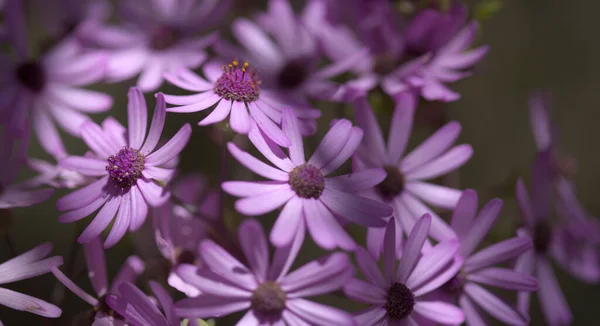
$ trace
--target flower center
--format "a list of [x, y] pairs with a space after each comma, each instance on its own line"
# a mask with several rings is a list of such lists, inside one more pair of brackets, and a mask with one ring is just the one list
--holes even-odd
[[196, 260], [196, 257], [194, 253], [190, 250], [181, 248], [177, 248], [175, 251], [175, 260], [177, 265], [182, 264], [195, 264]]
[[266, 281], [258, 286], [251, 297], [251, 308], [255, 311], [263, 315], [273, 315], [280, 314], [284, 310], [286, 301], [286, 295], [278, 284], [272, 281]]
[[216, 80], [214, 88], [214, 93], [227, 100], [248, 103], [258, 100], [260, 93], [260, 87], [261, 82], [255, 70], [250, 68], [248, 63], [246, 62], [240, 67], [239, 61], [235, 60], [230, 64], [223, 67], [224, 73]]
[[325, 178], [320, 170], [311, 164], [304, 164], [297, 167], [289, 173], [289, 183], [291, 187], [297, 195], [303, 198], [319, 198], [325, 187]]
[[287, 63], [284, 67], [279, 73], [277, 77], [277, 82], [278, 86], [284, 89], [293, 89], [299, 86], [307, 79], [308, 75], [306, 65], [303, 60], [294, 60]]
[[115, 155], [113, 155], [108, 158], [108, 164], [105, 169], [108, 171], [110, 177], [116, 185], [122, 189], [128, 189], [135, 184], [142, 175], [142, 171], [144, 170], [145, 158], [138, 150], [128, 147], [124, 147]]
[[552, 231], [550, 225], [546, 222], [539, 222], [535, 224], [534, 230], [533, 241], [536, 252], [541, 253], [546, 253], [549, 247], [551, 240], [552, 235]]
[[175, 29], [164, 25], [156, 27], [151, 30], [150, 35], [149, 45], [152, 49], [157, 50], [164, 50], [171, 47], [177, 43], [181, 40], [181, 33]]
[[17, 67], [16, 72], [16, 76], [18, 81], [24, 86], [30, 90], [37, 93], [41, 91], [44, 87], [46, 83], [46, 73], [42, 65], [35, 61], [27, 61], [22, 63]]
[[409, 316], [412, 312], [415, 304], [415, 300], [414, 295], [405, 285], [401, 283], [396, 282], [389, 288], [386, 299], [385, 308], [390, 319], [402, 320]]
[[393, 166], [385, 166], [384, 169], [387, 173], [387, 177], [377, 186], [377, 189], [382, 196], [386, 199], [391, 199], [402, 193], [404, 189], [405, 185], [405, 179], [403, 175], [397, 167]]

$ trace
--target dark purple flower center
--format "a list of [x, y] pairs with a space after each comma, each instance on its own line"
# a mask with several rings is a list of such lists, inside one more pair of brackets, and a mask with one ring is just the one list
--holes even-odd
[[392, 199], [403, 192], [405, 185], [405, 179], [403, 175], [397, 167], [393, 166], [385, 166], [384, 169], [388, 175], [386, 177], [377, 187], [378, 192], [386, 199]]
[[280, 88], [287, 89], [293, 89], [301, 85], [308, 77], [308, 73], [306, 63], [302, 60], [294, 60], [287, 63], [284, 67], [279, 73], [277, 77], [277, 83]]
[[324, 176], [320, 170], [311, 164], [304, 164], [297, 167], [289, 173], [289, 183], [291, 187], [299, 197], [306, 198], [319, 198], [325, 187], [325, 180]]
[[24, 86], [30, 90], [37, 93], [41, 91], [44, 87], [46, 83], [46, 73], [42, 65], [35, 61], [26, 61], [17, 66], [16, 71], [16, 76], [18, 81]]
[[182, 264], [195, 264], [195, 263], [197, 259], [196, 255], [190, 250], [186, 249], [178, 248], [175, 253], [175, 262], [177, 265]]
[[167, 26], [162, 25], [154, 28], [150, 31], [150, 36], [149, 45], [152, 49], [157, 50], [164, 50], [170, 48], [181, 40], [181, 33], [174, 28]]
[[261, 82], [255, 70], [250, 68], [247, 62], [240, 66], [239, 61], [235, 60], [230, 64], [223, 67], [224, 72], [215, 83], [214, 89], [214, 93], [227, 100], [248, 103], [258, 100], [260, 93], [260, 87]]
[[115, 155], [110, 156], [108, 159], [108, 165], [106, 166], [106, 170], [109, 174], [110, 177], [117, 186], [122, 189], [128, 189], [135, 184], [140, 177], [142, 177], [142, 171], [144, 170], [145, 158], [138, 150], [128, 147], [124, 147]]
[[269, 316], [278, 315], [284, 310], [287, 296], [278, 284], [272, 281], [266, 281], [258, 286], [251, 296], [251, 308], [261, 315]]
[[409, 316], [412, 312], [415, 304], [415, 299], [414, 295], [408, 287], [402, 283], [395, 282], [389, 289], [386, 298], [385, 308], [387, 312], [388, 318], [396, 320], [402, 320]]
[[552, 236], [552, 230], [550, 225], [546, 222], [537, 222], [534, 227], [533, 241], [536, 252], [541, 253], [546, 253], [549, 248]]

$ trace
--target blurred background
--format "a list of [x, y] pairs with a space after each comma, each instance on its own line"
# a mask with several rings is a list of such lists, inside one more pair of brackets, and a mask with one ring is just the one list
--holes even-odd
[[[535, 149], [529, 123], [528, 98], [531, 91], [544, 90], [552, 94], [552, 116], [560, 130], [560, 149], [575, 159], [577, 168], [574, 178], [579, 199], [592, 215], [600, 216], [600, 203], [597, 188], [600, 183], [600, 153], [595, 146], [600, 137], [600, 61], [599, 18], [600, 2], [593, 0], [503, 0], [501, 9], [483, 21], [479, 43], [491, 45], [491, 49], [486, 58], [474, 70], [473, 76], [451, 86], [462, 94], [461, 99], [451, 104], [435, 103], [421, 107], [420, 128], [413, 139], [413, 144], [433, 130], [426, 121], [445, 110], [448, 119], [460, 121], [463, 129], [459, 142], [473, 145], [475, 155], [451, 180], [464, 188], [473, 188], [479, 192], [480, 204], [498, 195], [506, 201], [501, 217], [489, 240], [504, 239], [513, 236], [520, 219], [513, 197], [514, 182], [519, 175], [527, 179]], [[75, 245], [77, 236], [90, 221], [91, 216], [75, 224], [58, 224], [55, 203], [67, 191], [57, 191], [51, 200], [33, 207], [2, 212], [0, 232], [8, 233], [19, 254], [45, 241], [55, 244], [53, 254], [65, 256], [66, 262], [75, 257], [72, 269], [78, 276], [74, 281], [87, 290], [91, 289], [85, 270], [82, 252]], [[70, 325], [72, 316], [90, 307], [73, 294], [61, 288], [51, 274], [6, 286], [49, 301], [60, 300], [64, 316], [57, 320], [50, 320], [0, 307], [0, 318], [7, 325]], [[181, 169], [185, 172], [198, 172], [205, 175], [213, 187], [217, 187], [221, 146], [213, 140], [212, 129], [194, 126], [202, 115], [183, 115], [169, 114], [167, 120], [168, 128], [164, 135], [172, 135], [185, 121], [193, 124], [193, 136], [181, 158]], [[600, 287], [577, 282], [556, 267], [560, 283], [574, 315], [574, 325], [597, 325], [596, 307], [600, 299]], [[151, 239], [142, 231], [126, 238], [106, 253], [110, 280], [125, 258], [133, 252], [146, 258], [157, 254]], [[115, 100], [114, 107], [109, 113], [125, 124], [126, 92], [132, 81], [94, 88], [111, 93]], [[330, 104], [317, 105], [323, 112], [317, 135], [306, 140], [308, 153], [317, 144], [333, 116], [341, 112], [351, 117], [351, 110]], [[254, 10], [264, 8], [266, 1], [238, 0], [230, 17], [251, 15]], [[296, 265], [325, 254], [309, 240]], [[231, 160], [228, 173], [231, 178], [251, 178], [247, 170]], [[321, 300], [350, 310], [357, 308], [352, 302], [333, 296]], [[81, 141], [64, 136], [71, 153], [81, 154], [85, 147]], [[532, 325], [545, 325], [535, 300], [531, 310]], [[232, 211], [232, 198], [226, 198], [228, 220], [233, 226], [241, 217]], [[11, 258], [7, 245], [0, 245], [0, 262]], [[30, 152], [33, 157], [48, 158], [37, 145], [33, 145]], [[217, 325], [232, 325], [238, 316], [219, 321]], [[379, 111], [382, 122], [392, 109], [384, 108]], [[260, 219], [267, 225], [273, 224], [273, 215]], [[364, 238], [364, 231], [352, 230], [356, 238]], [[161, 91], [174, 94], [174, 89], [164, 85]], [[147, 96], [149, 107], [154, 107], [153, 96]], [[96, 122], [104, 116], [94, 115]], [[467, 4], [474, 5], [479, 1], [473, 0]], [[224, 21], [223, 30], [229, 27]]]

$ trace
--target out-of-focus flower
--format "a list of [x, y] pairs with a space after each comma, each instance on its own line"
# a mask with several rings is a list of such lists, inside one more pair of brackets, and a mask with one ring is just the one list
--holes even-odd
[[90, 120], [86, 114], [104, 112], [112, 106], [112, 98], [104, 93], [79, 88], [93, 83], [101, 79], [104, 74], [107, 57], [102, 52], [80, 53], [76, 44], [70, 40], [63, 41], [38, 58], [32, 58], [27, 48], [26, 29], [20, 0], [9, 0], [7, 4], [6, 12], [7, 22], [7, 31], [16, 54], [16, 60], [5, 55], [1, 56], [2, 66], [0, 70], [0, 123], [12, 133], [21, 135], [25, 133], [28, 120], [43, 148], [52, 155], [57, 156], [65, 152], [59, 133], [55, 125], [55, 121], [67, 132], [78, 137], [80, 128], [83, 123]]
[[115, 294], [119, 294], [119, 286], [126, 282], [135, 282], [136, 278], [143, 272], [145, 267], [143, 261], [136, 256], [129, 256], [109, 286], [107, 279], [107, 274], [105, 257], [101, 238], [98, 237], [83, 245], [88, 273], [89, 278], [96, 294], [96, 298], [87, 293], [66, 276], [65, 274], [56, 267], [52, 267], [52, 272], [61, 283], [76, 295], [93, 307], [93, 310], [85, 312], [85, 316], [80, 316], [88, 321], [93, 321], [92, 326], [119, 326], [124, 324], [122, 315], [115, 315], [113, 310], [109, 307], [105, 301], [108, 295]]
[[166, 163], [175, 158], [185, 146], [191, 134], [191, 128], [189, 124], [184, 125], [167, 143], [158, 149], [156, 147], [162, 134], [166, 112], [163, 94], [159, 93], [156, 98], [156, 105], [150, 128], [147, 135], [147, 107], [143, 95], [139, 89], [133, 88], [129, 91], [128, 116], [128, 130], [114, 119], [108, 118], [102, 123], [102, 127], [92, 122], [87, 122], [82, 126], [81, 137], [95, 155], [83, 156], [71, 156], [61, 160], [60, 165], [86, 176], [99, 177], [97, 181], [58, 200], [56, 208], [60, 211], [69, 211], [58, 218], [61, 223], [73, 222], [88, 216], [101, 207], [94, 219], [79, 237], [78, 242], [85, 243], [98, 236], [110, 223], [116, 215], [116, 220], [104, 244], [107, 248], [115, 244], [124, 236], [128, 229], [132, 231], [138, 230], [145, 220], [148, 212], [148, 206], [157, 207], [165, 203], [170, 194], [159, 182], [168, 182], [175, 170], [163, 167]]
[[0, 209], [5, 209], [19, 207], [27, 207], [44, 201], [50, 198], [54, 192], [54, 189], [49, 189], [31, 190], [41, 185], [30, 180], [20, 183], [14, 183], [20, 168], [25, 161], [25, 156], [28, 146], [28, 137], [20, 139], [13, 137], [4, 130], [0, 131], [0, 170]]
[[311, 6], [307, 6], [302, 14], [296, 15], [288, 0], [270, 0], [268, 4], [268, 11], [259, 15], [256, 23], [245, 18], [237, 18], [232, 25], [232, 31], [238, 42], [243, 46], [244, 50], [223, 41], [216, 44], [215, 49], [219, 55], [228, 61], [237, 58], [246, 58], [256, 69], [260, 75], [263, 89], [279, 94], [285, 98], [294, 100], [307, 107], [307, 98], [331, 100], [342, 100], [342, 85], [334, 83], [329, 80], [350, 70], [367, 56], [367, 49], [359, 49], [346, 58], [323, 67], [319, 67], [322, 57], [318, 40], [307, 27], [314, 14]]
[[277, 247], [289, 244], [297, 232], [304, 231], [305, 223], [315, 242], [324, 249], [332, 249], [338, 247], [352, 251], [357, 245], [341, 226], [340, 221], [350, 221], [360, 225], [380, 227], [386, 224], [384, 219], [393, 213], [389, 205], [359, 196], [358, 192], [375, 186], [385, 178], [384, 169], [371, 169], [356, 173], [327, 178], [325, 176], [336, 170], [355, 152], [364, 134], [360, 128], [353, 127], [350, 121], [343, 119], [334, 123], [307, 163], [305, 159], [303, 142], [299, 131], [297, 118], [291, 109], [285, 108], [283, 115], [282, 129], [291, 141], [288, 156], [268, 139], [262, 136], [259, 129], [255, 126], [249, 133], [250, 140], [254, 145], [276, 168], [269, 166], [243, 151], [232, 143], [228, 144], [229, 151], [239, 162], [255, 173], [271, 180], [262, 182], [232, 181], [224, 182], [222, 187], [225, 192], [242, 198], [235, 203], [235, 208], [243, 214], [251, 216], [262, 215], [284, 206], [271, 231], [270, 240]]
[[485, 289], [480, 285], [486, 285], [512, 291], [525, 291], [529, 292], [537, 290], [537, 280], [528, 274], [519, 273], [513, 270], [494, 266], [514, 259], [533, 247], [533, 243], [529, 237], [516, 237], [505, 240], [474, 253], [475, 250], [495, 223], [498, 218], [502, 205], [502, 200], [494, 199], [489, 202], [477, 214], [477, 192], [467, 189], [463, 193], [453, 213], [451, 225], [455, 232], [460, 243], [458, 254], [464, 258], [464, 265], [453, 278], [440, 288], [442, 293], [449, 296], [450, 301], [457, 301], [465, 314], [467, 325], [488, 325], [476, 306], [480, 307], [495, 318], [509, 325], [528, 325], [529, 321], [528, 315], [519, 312], [494, 294]]
[[[423, 202], [442, 208], [453, 209], [456, 205], [461, 194], [460, 190], [432, 184], [424, 181], [446, 174], [460, 167], [469, 160], [473, 152], [471, 146], [465, 144], [452, 147], [462, 129], [458, 122], [449, 122], [408, 154], [405, 153], [412, 128], [417, 99], [414, 94], [406, 92], [397, 95], [394, 113], [392, 117], [388, 143], [386, 148], [381, 130], [366, 98], [358, 99], [355, 103], [355, 113], [357, 122], [365, 132], [365, 137], [354, 158], [354, 166], [359, 171], [369, 168], [383, 168], [387, 173], [386, 179], [376, 187], [365, 192], [366, 196], [388, 203], [394, 208], [394, 216], [396, 223], [397, 236], [401, 237], [403, 228], [406, 233], [410, 232], [417, 218], [428, 212], [432, 218], [431, 237], [437, 240], [447, 240], [456, 236], [451, 228]], [[367, 234], [367, 243], [370, 252], [376, 257], [380, 255], [384, 228], [370, 228]]]
[[[325, 52], [334, 61], [344, 60], [364, 46], [370, 48], [370, 56], [353, 70], [361, 76], [347, 86], [362, 91], [368, 91], [379, 84], [388, 95], [392, 96], [411, 89], [418, 89], [421, 95], [428, 100], [455, 101], [460, 95], [446, 87], [445, 83], [455, 82], [469, 75], [465, 70], [471, 67], [481, 60], [488, 50], [487, 46], [469, 50], [476, 36], [478, 28], [476, 21], [465, 24], [467, 16], [465, 7], [457, 1], [447, 13], [433, 8], [426, 9], [419, 13], [407, 24], [402, 24], [389, 3], [385, 1], [372, 2], [356, 1], [350, 3], [329, 1], [330, 8], [320, 10], [320, 19], [314, 19], [312, 29], [322, 40]], [[340, 11], [340, 6], [352, 7], [346, 11], [359, 23], [344, 24], [328, 19], [329, 11]], [[324, 1], [314, 0], [316, 4]], [[358, 26], [354, 30], [349, 26]], [[401, 29], [401, 24], [407, 28]]]
[[107, 298], [107, 302], [110, 307], [126, 319], [128, 325], [135, 326], [180, 326], [180, 318], [176, 315], [173, 300], [165, 289], [159, 284], [151, 280], [149, 284], [164, 313], [161, 313], [156, 304], [143, 292], [134, 285], [128, 282], [125, 282], [119, 286], [120, 295], [111, 295]]
[[429, 300], [424, 296], [437, 289], [453, 277], [462, 265], [463, 261], [462, 257], [456, 255], [459, 248], [458, 240], [443, 241], [421, 253], [427, 237], [431, 223], [431, 217], [425, 213], [416, 223], [407, 240], [396, 269], [397, 254], [394, 249], [397, 248], [394, 221], [390, 220], [387, 225], [384, 237], [383, 260], [383, 274], [379, 269], [375, 260], [365, 249], [358, 248], [356, 252], [357, 263], [366, 280], [352, 279], [344, 287], [344, 291], [349, 298], [372, 305], [370, 307], [357, 313], [355, 319], [358, 325], [421, 325], [431, 321], [445, 325], [454, 325], [461, 324], [465, 319], [463, 312], [457, 306], [441, 301]]
[[[21, 280], [27, 279], [50, 272], [51, 268], [62, 265], [63, 261], [61, 256], [56, 256], [45, 258], [52, 249], [51, 243], [45, 243], [0, 264], [0, 284], [6, 284]], [[0, 288], [0, 304], [9, 308], [21, 311], [25, 311], [49, 318], [58, 318], [62, 313], [60, 308], [44, 301], [33, 297], [4, 288]]]
[[[165, 101], [170, 104], [179, 105], [168, 109], [169, 112], [186, 113], [201, 111], [216, 105], [213, 111], [198, 124], [202, 126], [220, 122], [230, 116], [229, 121], [231, 128], [239, 134], [246, 134], [251, 130], [252, 121], [256, 122], [263, 133], [280, 146], [289, 147], [291, 142], [277, 125], [281, 123], [282, 110], [286, 106], [296, 107], [294, 102], [290, 103], [273, 91], [263, 89], [260, 74], [246, 62], [242, 64], [235, 59], [231, 65], [221, 65], [216, 62], [210, 62], [204, 66], [205, 80], [186, 69], [182, 69], [166, 74], [165, 78], [174, 85], [189, 91], [199, 92], [198, 94], [181, 96], [173, 95], [165, 95]], [[300, 132], [305, 135], [314, 133], [316, 126], [315, 119], [320, 116], [320, 111], [310, 108], [294, 109], [300, 120]]]
[[201, 175], [193, 174], [180, 176], [173, 184], [171, 198], [167, 203], [154, 209], [153, 216], [155, 236], [159, 251], [169, 262], [168, 284], [190, 297], [194, 297], [200, 294], [198, 289], [182, 280], [174, 271], [181, 264], [188, 264], [201, 265], [198, 256], [199, 243], [203, 240], [212, 236], [215, 231], [215, 225], [219, 217], [220, 199], [217, 191], [207, 189], [206, 181]]
[[180, 68], [196, 68], [207, 58], [204, 49], [216, 40], [218, 36], [216, 32], [201, 36], [197, 36], [198, 31], [203, 31], [219, 23], [230, 7], [231, 0], [216, 1], [210, 0], [195, 1], [183, 0], [156, 1], [152, 0], [128, 0], [120, 2], [121, 11], [124, 22], [121, 26], [97, 26], [86, 31], [91, 41], [101, 48], [109, 49], [111, 53], [108, 68], [107, 76], [108, 80], [113, 82], [128, 79], [140, 74], [136, 85], [144, 92], [154, 91], [163, 83], [163, 73]]
[[203, 241], [200, 249], [201, 257], [208, 269], [199, 269], [190, 265], [183, 265], [178, 268], [178, 273], [183, 279], [199, 288], [203, 293], [195, 298], [184, 299], [176, 303], [177, 314], [201, 318], [227, 315], [235, 312], [250, 309], [236, 325], [256, 326], [265, 324], [312, 325], [354, 325], [352, 318], [347, 312], [303, 299], [307, 297], [326, 294], [341, 288], [352, 276], [354, 272], [347, 255], [342, 253], [335, 253], [316, 261], [311, 262], [292, 272], [289, 271], [304, 241], [304, 232], [296, 232], [292, 242], [285, 246], [276, 249], [273, 259], [269, 264], [269, 250], [263, 228], [255, 219], [248, 219], [241, 223], [238, 234], [248, 267], [241, 263], [222, 248], [210, 240]]

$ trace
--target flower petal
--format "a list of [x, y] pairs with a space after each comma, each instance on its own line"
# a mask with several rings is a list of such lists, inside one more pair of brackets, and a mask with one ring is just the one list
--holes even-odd
[[119, 207], [121, 202], [119, 197], [114, 197], [109, 199], [96, 216], [93, 220], [78, 238], [78, 243], [85, 243], [90, 241], [101, 234], [108, 226], [113, 219]]
[[457, 203], [452, 215], [451, 220], [451, 227], [457, 234], [460, 240], [467, 235], [467, 233], [471, 227], [477, 212], [478, 198], [477, 192], [471, 189], [465, 189], [462, 194]]
[[529, 275], [520, 273], [509, 269], [501, 268], [487, 268], [469, 274], [467, 277], [468, 280], [509, 290], [518, 291], [526, 291], [530, 292], [537, 291], [538, 287], [538, 283], [536, 279]]
[[490, 246], [472, 255], [466, 259], [464, 268], [466, 272], [471, 272], [484, 267], [492, 266], [496, 264], [504, 262], [517, 257], [533, 247], [533, 241], [528, 237], [514, 237]]
[[500, 299], [485, 289], [473, 283], [467, 283], [464, 287], [465, 293], [474, 301], [491, 315], [501, 321], [513, 325], [525, 325], [530, 321], [524, 316], [508, 305]]
[[477, 247], [489, 231], [496, 221], [502, 208], [503, 204], [502, 200], [498, 199], [493, 199], [484, 206], [480, 211], [473, 225], [466, 236], [461, 242], [460, 254], [464, 257], [468, 257]]
[[449, 262], [453, 260], [458, 250], [460, 243], [456, 240], [452, 240], [441, 242], [423, 255], [408, 278], [405, 283], [410, 288], [416, 290], [433, 276], [442, 270]]
[[88, 276], [98, 297], [102, 297], [106, 294], [108, 286], [106, 264], [103, 246], [101, 237], [97, 237], [83, 245], [85, 259], [88, 272]]
[[255, 173], [266, 178], [279, 181], [288, 181], [289, 179], [288, 173], [274, 168], [260, 161], [251, 155], [239, 149], [236, 145], [232, 143], [227, 144], [229, 150], [233, 157], [237, 160], [243, 165], [250, 170]]
[[321, 197], [321, 199], [329, 209], [340, 216], [360, 225], [372, 227], [382, 227], [386, 225], [384, 218], [392, 215], [393, 210], [389, 205], [370, 199], [362, 197], [341, 191], [325, 188]]
[[106, 171], [107, 161], [94, 158], [83, 157], [77, 156], [72, 156], [64, 158], [60, 161], [59, 166], [80, 173], [87, 176], [102, 176], [107, 175], [108, 172]]
[[270, 240], [273, 245], [277, 247], [284, 247], [291, 243], [297, 234], [305, 232], [303, 219], [304, 219], [302, 206], [303, 200], [298, 197], [292, 197], [284, 206], [273, 226], [270, 235]]
[[451, 304], [439, 301], [431, 301], [427, 302], [419, 301], [414, 305], [414, 311], [432, 321], [439, 323], [451, 325], [456, 325], [464, 323], [465, 318], [464, 314], [461, 309]]
[[425, 180], [435, 178], [443, 175], [455, 170], [466, 163], [471, 157], [473, 153], [473, 149], [470, 145], [463, 144], [454, 147], [442, 155], [417, 168], [406, 174], [406, 180]]
[[428, 162], [445, 152], [456, 140], [461, 130], [461, 125], [457, 122], [450, 122], [441, 128], [420, 145], [408, 154], [402, 161], [400, 165], [401, 170], [406, 174]]
[[310, 325], [353, 325], [354, 321], [351, 315], [344, 311], [299, 298], [298, 299], [288, 300], [287, 305], [288, 309], [292, 312], [308, 322]]
[[283, 291], [287, 293], [288, 298], [292, 299], [320, 295], [342, 288], [344, 284], [348, 282], [352, 276], [354, 272], [347, 255], [343, 253], [335, 253], [321, 259], [313, 261], [305, 265], [290, 273], [282, 279], [280, 284]]
[[185, 124], [168, 142], [159, 149], [154, 152], [146, 157], [146, 164], [150, 164], [152, 165], [159, 166], [171, 160], [179, 154], [187, 144], [188, 141], [191, 135], [191, 127], [189, 124]]
[[151, 153], [155, 148], [159, 141], [162, 133], [165, 121], [166, 115], [166, 107], [164, 95], [161, 93], [156, 94], [156, 103], [153, 115], [149, 132], [144, 144], [140, 150], [141, 154], [147, 155]]
[[32, 313], [49, 318], [58, 318], [62, 313], [61, 309], [56, 306], [39, 299], [4, 288], [0, 288], [0, 304], [13, 309]]
[[265, 282], [267, 275], [267, 271], [269, 263], [269, 256], [268, 247], [264, 230], [260, 223], [254, 219], [246, 219], [239, 227], [238, 235], [241, 247], [247, 260], [249, 265], [253, 272], [258, 282]]
[[414, 119], [414, 114], [417, 104], [416, 96], [411, 92], [403, 92], [394, 96], [395, 106], [389, 131], [388, 144], [387, 149], [390, 161], [386, 163], [395, 165], [402, 157], [406, 149], [411, 132]]
[[142, 145], [145, 137], [147, 125], [147, 107], [145, 99], [140, 89], [133, 87], [128, 91], [128, 105], [127, 109], [128, 117], [128, 124], [129, 128], [128, 132], [129, 136], [129, 146], [138, 150]]
[[371, 284], [358, 279], [352, 279], [344, 285], [344, 291], [345, 295], [354, 300], [365, 303], [376, 305], [384, 306], [386, 302], [386, 292], [382, 290], [382, 289]]
[[425, 214], [416, 222], [412, 230], [408, 236], [406, 243], [404, 247], [405, 249], [399, 263], [396, 279], [396, 282], [405, 283], [417, 265], [418, 262], [421, 255], [422, 248], [428, 235], [431, 224], [431, 215]]
[[254, 196], [241, 199], [235, 202], [235, 208], [241, 213], [245, 215], [252, 216], [262, 215], [270, 212], [280, 207], [292, 198], [296, 196], [295, 192], [287, 184], [282, 187], [269, 192]]
[[303, 202], [303, 207], [305, 219], [310, 233], [314, 241], [322, 248], [330, 250], [338, 246], [347, 250], [355, 250], [356, 244], [330, 212], [323, 204], [322, 202], [316, 199], [305, 199]]
[[341, 152], [350, 136], [352, 129], [352, 125], [350, 121], [343, 119], [335, 123], [326, 134], [308, 162], [310, 164], [320, 169], [334, 159]]
[[200, 245], [200, 253], [204, 262], [210, 267], [210, 269], [227, 280], [243, 289], [251, 291], [256, 288], [257, 284], [253, 274], [250, 270], [227, 252], [227, 251], [210, 240], [204, 240]]
[[386, 174], [385, 170], [379, 168], [375, 168], [353, 173], [334, 177], [326, 178], [325, 181], [326, 188], [331, 189], [352, 193], [362, 191], [375, 186], [380, 183], [386, 178]]

